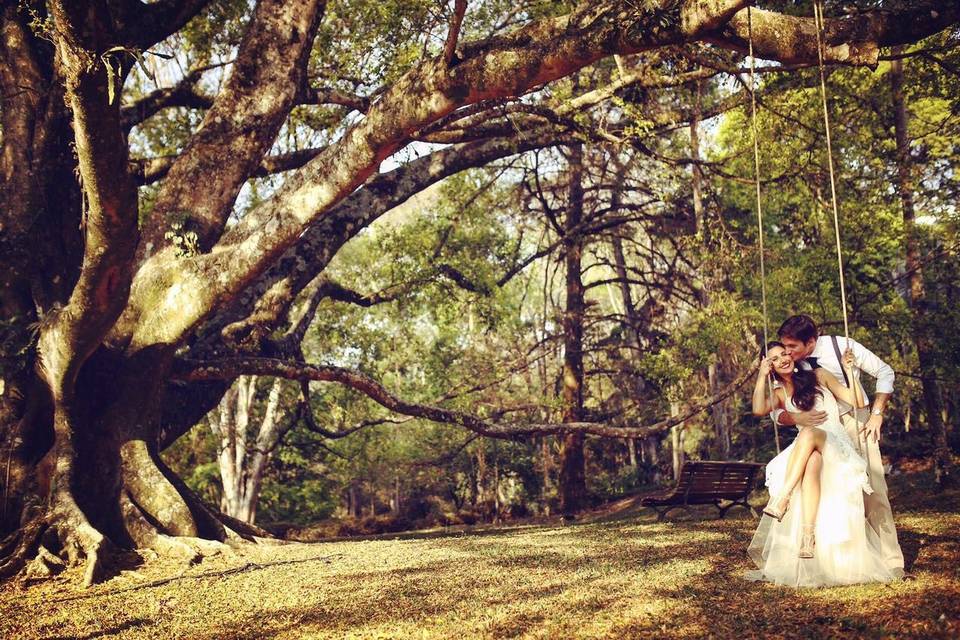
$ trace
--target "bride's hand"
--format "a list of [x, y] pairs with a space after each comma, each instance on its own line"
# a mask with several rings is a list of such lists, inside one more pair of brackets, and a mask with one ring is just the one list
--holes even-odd
[[773, 366], [771, 357], [761, 357], [759, 364], [759, 373], [760, 377], [766, 378], [770, 375]]

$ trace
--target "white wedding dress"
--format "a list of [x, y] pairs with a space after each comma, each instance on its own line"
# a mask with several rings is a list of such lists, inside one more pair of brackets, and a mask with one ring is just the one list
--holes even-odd
[[[826, 412], [829, 418], [819, 427], [828, 434], [822, 453], [821, 494], [816, 521], [814, 557], [810, 559], [798, 558], [803, 514], [800, 482], [791, 495], [790, 504], [781, 523], [764, 514], [747, 551], [759, 570], [747, 573], [747, 579], [762, 580], [795, 587], [813, 587], [874, 582], [890, 582], [898, 577], [888, 568], [881, 555], [879, 539], [873, 528], [869, 526], [864, 514], [864, 493], [871, 494], [866, 462], [856, 451], [840, 420], [837, 403], [830, 390], [820, 387], [814, 409]], [[766, 484], [772, 496], [781, 495], [788, 459], [794, 448], [792, 444], [768, 463], [766, 470]], [[791, 411], [799, 411], [788, 397], [787, 408]]]

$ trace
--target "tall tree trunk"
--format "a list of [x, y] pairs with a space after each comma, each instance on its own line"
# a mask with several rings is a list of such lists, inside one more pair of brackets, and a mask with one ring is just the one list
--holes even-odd
[[[683, 437], [684, 423], [672, 426], [671, 431], [672, 465], [674, 481], [679, 480], [681, 468], [684, 460], [683, 441]], [[677, 415], [680, 410], [679, 403], [671, 402], [671, 415]]]
[[643, 439], [642, 444], [644, 454], [647, 464], [651, 466], [653, 470], [649, 480], [654, 483], [659, 483], [661, 476], [659, 465], [660, 464], [658, 446], [658, 440], [657, 436], [649, 436]]
[[268, 466], [271, 454], [289, 427], [281, 421], [280, 396], [282, 386], [280, 378], [273, 380], [264, 408], [264, 413], [255, 434], [250, 425], [256, 396], [257, 376], [242, 376], [224, 395], [219, 406], [208, 417], [211, 429], [219, 444], [218, 460], [222, 486], [221, 509], [228, 516], [250, 524], [254, 524], [263, 478]]
[[[702, 82], [697, 81], [693, 110], [693, 115], [689, 124], [691, 157], [693, 161], [691, 168], [692, 201], [695, 221], [695, 231], [699, 240], [705, 244], [708, 242], [703, 201], [703, 170], [699, 163], [701, 159], [699, 126], [702, 106]], [[726, 418], [725, 402], [712, 405], [711, 411], [716, 439], [720, 456], [725, 459], [730, 455], [729, 425]], [[708, 271], [697, 290], [698, 301], [702, 307], [708, 307], [711, 302], [711, 290], [713, 286], [713, 278]], [[706, 377], [709, 395], [715, 395], [720, 387], [717, 362], [711, 362], [708, 366]]]
[[540, 450], [542, 481], [541, 500], [544, 505], [546, 515], [550, 515], [550, 505], [549, 498], [551, 487], [551, 477], [550, 473], [553, 466], [552, 456], [550, 450], [552, 438], [544, 437], [540, 439]]
[[910, 156], [907, 106], [903, 88], [904, 80], [902, 60], [893, 60], [891, 64], [890, 77], [896, 141], [897, 183], [904, 225], [904, 243], [906, 267], [910, 276], [910, 301], [912, 312], [912, 333], [918, 357], [926, 420], [930, 430], [934, 452], [936, 483], [941, 487], [956, 480], [948, 441], [947, 427], [942, 418], [942, 402], [936, 380], [935, 360], [934, 355], [936, 346], [930, 334], [930, 309], [926, 298], [922, 263], [920, 259], [920, 246], [915, 219]]
[[702, 194], [702, 188], [703, 172], [699, 162], [701, 158], [700, 150], [699, 124], [701, 115], [702, 99], [702, 81], [696, 81], [696, 93], [693, 108], [693, 112], [689, 127], [691, 152], [692, 194], [695, 224], [695, 232], [697, 236], [705, 241], [706, 228]]
[[[583, 239], [575, 230], [581, 223], [583, 212], [583, 145], [575, 144], [569, 150], [569, 182], [567, 210], [564, 220], [565, 237], [563, 242], [566, 274], [566, 300], [563, 320], [564, 342], [563, 383], [562, 390], [563, 422], [573, 422], [582, 420], [584, 383], [583, 354], [584, 286], [582, 280], [582, 265]], [[585, 477], [584, 436], [581, 432], [563, 435], [562, 441], [560, 467], [560, 507], [564, 516], [570, 517], [585, 506], [587, 492]]]
[[[640, 333], [641, 319], [637, 314], [630, 286], [622, 240], [619, 234], [619, 230], [615, 229], [611, 235], [610, 240], [614, 261], [614, 267], [619, 286], [624, 313], [628, 327], [627, 335], [630, 345], [628, 361], [638, 361], [640, 354]], [[618, 164], [615, 174], [615, 183], [612, 191], [611, 202], [611, 211], [615, 216], [618, 212], [621, 200], [620, 196], [626, 172], [626, 166]], [[636, 443], [634, 439], [628, 437], [627, 442], [630, 467], [637, 469], [637, 460]], [[630, 376], [629, 392], [638, 397], [642, 391], [641, 381], [636, 376]]]
[[399, 475], [395, 475], [394, 480], [393, 495], [391, 501], [391, 512], [395, 515], [399, 514], [401, 509], [401, 501], [400, 480]]
[[83, 248], [80, 227], [80, 189], [74, 173], [76, 165], [73, 150], [63, 142], [72, 138], [70, 116], [62, 83], [54, 64], [54, 50], [49, 40], [36, 35], [30, 25], [33, 19], [46, 17], [42, 9], [24, 3], [6, 2], [0, 12], [0, 83], [4, 95], [0, 118], [0, 331], [0, 439], [3, 457], [3, 510], [0, 519], [0, 537], [20, 528], [24, 509], [40, 508], [51, 468], [37, 474], [35, 466], [53, 444], [52, 415], [53, 399], [47, 386], [38, 377], [31, 341], [39, 322], [50, 318], [51, 310], [65, 302], [78, 273]]

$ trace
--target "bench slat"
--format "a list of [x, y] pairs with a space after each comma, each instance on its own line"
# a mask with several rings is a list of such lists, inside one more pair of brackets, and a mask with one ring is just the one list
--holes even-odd
[[681, 468], [680, 477], [675, 487], [667, 492], [645, 497], [641, 501], [641, 505], [659, 507], [710, 504], [718, 505], [721, 500], [743, 503], [753, 487], [757, 473], [764, 465], [757, 463], [714, 461], [687, 461]]

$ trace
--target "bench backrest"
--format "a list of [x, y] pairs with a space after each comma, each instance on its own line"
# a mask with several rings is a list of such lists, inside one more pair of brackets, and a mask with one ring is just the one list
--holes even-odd
[[682, 466], [676, 493], [681, 495], [723, 498], [733, 498], [745, 495], [753, 488], [755, 476], [763, 464], [746, 462], [696, 461], [687, 461]]

